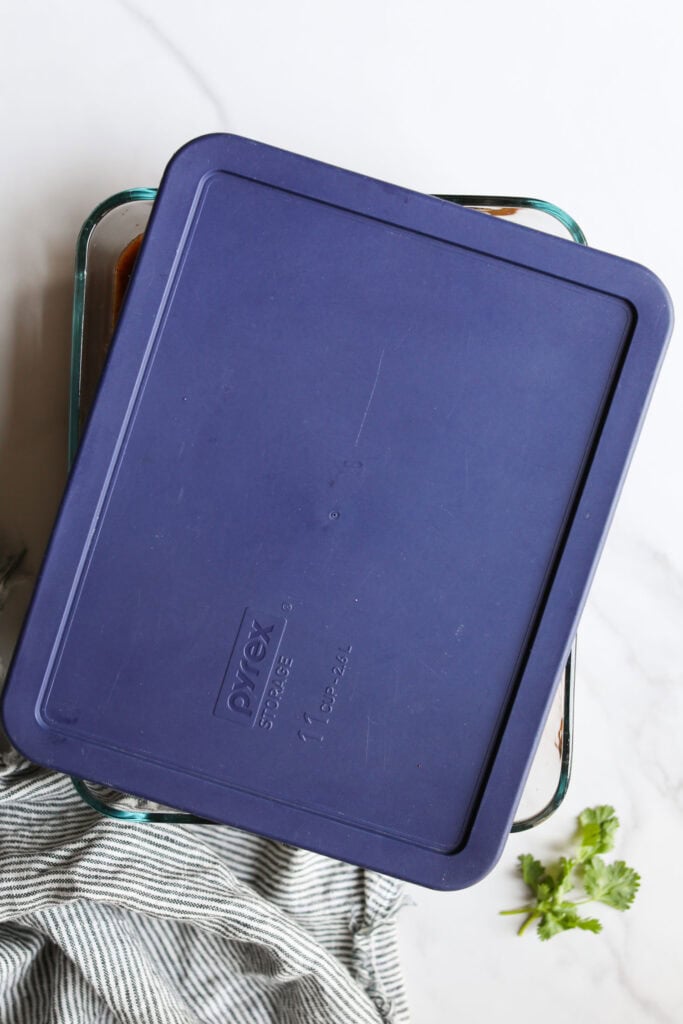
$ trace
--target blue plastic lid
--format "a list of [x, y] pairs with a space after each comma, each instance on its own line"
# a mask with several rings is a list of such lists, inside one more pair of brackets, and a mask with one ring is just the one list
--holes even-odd
[[639, 265], [245, 139], [217, 134], [193, 141], [175, 156], [165, 174], [99, 393], [67, 490], [6, 690], [3, 715], [12, 741], [33, 761], [214, 819], [437, 888], [466, 887], [490, 870], [502, 848], [556, 681], [564, 661], [672, 322], [669, 300], [659, 280]]

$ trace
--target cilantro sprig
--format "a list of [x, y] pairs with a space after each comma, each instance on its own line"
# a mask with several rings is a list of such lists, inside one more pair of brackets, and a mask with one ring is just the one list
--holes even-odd
[[500, 912], [504, 915], [524, 914], [525, 918], [518, 930], [519, 936], [536, 921], [538, 936], [546, 941], [559, 932], [576, 928], [598, 934], [603, 928], [598, 918], [582, 916], [577, 908], [591, 902], [598, 902], [622, 911], [630, 907], [639, 888], [640, 875], [621, 860], [607, 864], [601, 855], [612, 850], [619, 821], [612, 806], [604, 805], [585, 809], [579, 816], [574, 856], [562, 858], [547, 867], [529, 854], [520, 855], [519, 860], [522, 877], [533, 897], [525, 906]]

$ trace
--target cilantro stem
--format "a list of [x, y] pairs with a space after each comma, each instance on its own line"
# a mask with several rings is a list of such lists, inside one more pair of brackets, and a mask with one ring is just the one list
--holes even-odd
[[499, 911], [500, 916], [505, 916], [523, 914], [528, 914], [532, 912], [533, 908], [529, 906], [508, 910]]
[[536, 911], [532, 911], [521, 925], [517, 932], [517, 936], [521, 936], [530, 924], [537, 919], [543, 915]]

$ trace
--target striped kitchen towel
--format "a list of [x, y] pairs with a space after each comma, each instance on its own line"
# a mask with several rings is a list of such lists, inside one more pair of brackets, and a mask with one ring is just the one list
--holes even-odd
[[377, 874], [222, 826], [122, 823], [101, 817], [77, 797], [69, 778], [34, 767], [12, 751], [0, 753], [0, 1021], [10, 1024], [182, 1024], [246, 1022], [384, 1024], [408, 1020], [397, 949], [396, 914], [403, 901], [401, 884]]

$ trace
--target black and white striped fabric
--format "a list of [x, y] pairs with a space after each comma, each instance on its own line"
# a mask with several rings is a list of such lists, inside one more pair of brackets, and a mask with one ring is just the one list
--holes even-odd
[[408, 1020], [397, 951], [396, 914], [404, 899], [400, 884], [383, 876], [221, 826], [121, 823], [103, 818], [79, 800], [68, 778], [34, 767], [13, 752], [0, 755], [0, 1022], [11, 1024], [192, 1024], [244, 1022], [384, 1024]]

